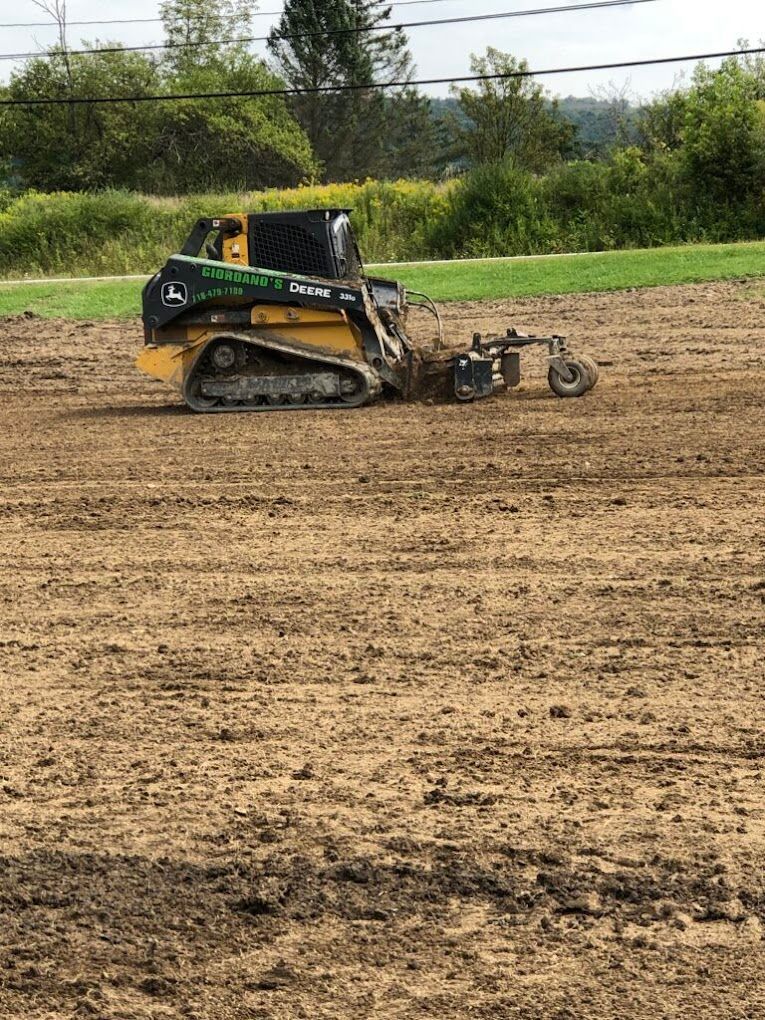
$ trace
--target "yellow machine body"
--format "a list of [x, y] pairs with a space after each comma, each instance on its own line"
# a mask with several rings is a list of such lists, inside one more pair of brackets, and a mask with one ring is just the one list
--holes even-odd
[[[277, 337], [283, 341], [309, 351], [314, 349], [318, 356], [326, 355], [364, 362], [364, 350], [359, 330], [350, 322], [345, 312], [270, 305], [253, 309], [250, 320], [254, 338], [259, 334], [268, 334], [267, 338]], [[222, 328], [212, 325], [208, 327], [174, 327], [156, 331], [151, 341], [145, 345], [136, 362], [137, 367], [145, 374], [159, 381], [169, 384], [183, 393], [189, 377], [205, 346], [220, 337]]]
[[[360, 258], [353, 260], [345, 277], [339, 275], [346, 264], [335, 252], [334, 235], [348, 220], [339, 212], [335, 222], [317, 216], [288, 216], [288, 224], [274, 224], [268, 213], [252, 217], [238, 213], [213, 221], [200, 221], [181, 255], [174, 257], [144, 290], [145, 347], [137, 359], [137, 368], [151, 377], [176, 388], [195, 410], [216, 410], [293, 408], [300, 405], [335, 406], [365, 403], [383, 389], [380, 374], [369, 366], [370, 329], [380, 348], [388, 337], [374, 300], [361, 273]], [[272, 264], [265, 270], [250, 265], [253, 237], [262, 242], [260, 257], [308, 262], [315, 269], [326, 268], [326, 277], [303, 275]], [[349, 226], [345, 243], [359, 256]], [[216, 388], [216, 397], [207, 396], [204, 389]], [[197, 254], [203, 243], [207, 259]], [[215, 235], [214, 245], [206, 239]]]

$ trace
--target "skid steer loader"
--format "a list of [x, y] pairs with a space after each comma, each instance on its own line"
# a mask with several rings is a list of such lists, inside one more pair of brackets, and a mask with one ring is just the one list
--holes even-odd
[[[598, 367], [592, 359], [572, 356], [563, 336], [533, 337], [510, 330], [501, 336], [474, 335], [470, 346], [462, 349], [446, 346], [439, 308], [425, 295], [405, 290], [399, 283], [366, 276], [347, 210], [331, 210], [243, 215], [198, 220], [185, 245], [145, 287], [143, 295], [145, 346], [136, 363], [143, 372], [176, 388], [193, 411], [209, 413], [359, 407], [383, 396], [468, 402], [516, 387], [520, 381], [520, 352], [527, 347], [541, 345], [548, 349], [550, 388], [560, 397], [580, 397], [598, 382]], [[416, 345], [407, 333], [407, 316], [412, 306], [427, 309], [437, 322], [438, 338], [430, 348]]]

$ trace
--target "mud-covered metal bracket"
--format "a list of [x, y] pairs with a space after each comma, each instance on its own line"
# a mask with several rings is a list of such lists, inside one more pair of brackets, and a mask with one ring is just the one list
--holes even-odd
[[455, 395], [459, 401], [466, 402], [490, 396], [494, 393], [494, 358], [484, 356], [476, 351], [470, 351], [455, 358]]

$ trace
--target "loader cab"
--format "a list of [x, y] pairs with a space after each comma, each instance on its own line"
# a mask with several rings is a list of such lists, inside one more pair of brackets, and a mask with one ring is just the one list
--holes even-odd
[[335, 209], [298, 212], [253, 214], [248, 217], [249, 249], [250, 264], [255, 267], [331, 280], [357, 279], [361, 272], [361, 259], [349, 219], [349, 209]]
[[358, 281], [363, 275], [362, 261], [350, 221], [348, 208], [292, 212], [259, 213], [198, 221], [180, 254], [192, 257], [202, 256], [217, 261], [233, 261], [230, 256], [232, 238], [246, 239], [247, 263], [250, 267], [284, 273], [337, 281]]

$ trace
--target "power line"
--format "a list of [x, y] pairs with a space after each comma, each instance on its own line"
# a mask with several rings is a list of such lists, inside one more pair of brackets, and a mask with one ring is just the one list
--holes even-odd
[[394, 24], [389, 23], [306, 33], [276, 33], [268, 36], [215, 40], [203, 43], [170, 43], [141, 46], [120, 46], [81, 50], [52, 50], [42, 53], [0, 54], [0, 60], [18, 60], [35, 58], [51, 59], [57, 56], [102, 54], [182, 49], [266, 42], [273, 37], [285, 41], [336, 36], [344, 36], [376, 31], [391, 32], [407, 29], [490, 21], [550, 14], [631, 6], [657, 2], [657, 0], [592, 0], [579, 4], [448, 18]]
[[[67, 27], [106, 25], [144, 24], [163, 23], [163, 18], [134, 18], [126, 19], [80, 21], [67, 21]], [[376, 7], [380, 6], [397, 7], [415, 5], [423, 5], [435, 3], [451, 2], [451, 0], [394, 0], [394, 2], [387, 2], [387, 0], [378, 0], [370, 6]], [[54, 21], [46, 22], [22, 23], [10, 23], [0, 24], [0, 28], [14, 28], [57, 27]], [[280, 16], [284, 13], [284, 9], [277, 11], [259, 11], [251, 12], [250, 17], [275, 17]], [[223, 20], [230, 20], [225, 15]]]
[[579, 66], [574, 66], [504, 73], [415, 80], [409, 81], [376, 82], [335, 86], [324, 86], [308, 88], [270, 89], [246, 91], [218, 92], [120, 97], [56, 98], [0, 100], [0, 107], [28, 106], [87, 105], [100, 105], [122, 103], [159, 102], [239, 98], [247, 98], [352, 92], [431, 85], [461, 84], [487, 81], [516, 79], [584, 72], [622, 69], [690, 62], [741, 56], [765, 54], [765, 47], [729, 51]]

